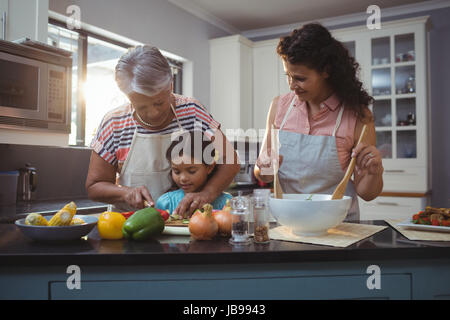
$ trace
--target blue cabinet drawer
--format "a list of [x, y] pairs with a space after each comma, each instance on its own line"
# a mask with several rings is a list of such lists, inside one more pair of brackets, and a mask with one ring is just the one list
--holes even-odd
[[411, 276], [407, 274], [388, 274], [382, 275], [381, 288], [369, 290], [366, 283], [368, 278], [367, 274], [363, 275], [346, 275], [274, 277], [235, 278], [197, 279], [126, 280], [81, 281], [81, 288], [69, 290], [63, 281], [49, 282], [49, 298], [54, 299], [189, 299], [260, 299], [265, 300], [288, 299], [411, 299]]

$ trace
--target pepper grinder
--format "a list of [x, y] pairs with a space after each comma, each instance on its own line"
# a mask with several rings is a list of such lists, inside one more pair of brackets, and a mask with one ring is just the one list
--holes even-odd
[[231, 233], [232, 237], [230, 238], [229, 243], [235, 245], [247, 245], [251, 243], [251, 239], [250, 239], [248, 234], [249, 222], [248, 215], [249, 217], [249, 202], [247, 198], [242, 196], [242, 191], [239, 191], [238, 196], [232, 198], [230, 202], [231, 206], [232, 226]]

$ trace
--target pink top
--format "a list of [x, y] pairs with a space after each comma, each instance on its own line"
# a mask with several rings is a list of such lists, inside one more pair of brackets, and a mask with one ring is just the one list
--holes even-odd
[[[310, 135], [332, 136], [333, 131], [335, 127], [341, 104], [337, 96], [333, 94], [327, 99], [321, 103], [321, 111], [309, 120], [307, 105], [305, 101], [300, 101], [292, 90], [290, 93], [279, 96], [277, 112], [275, 118], [275, 126], [279, 128], [288, 109], [293, 98], [295, 101], [294, 106], [285, 123], [283, 129], [287, 131]], [[336, 133], [336, 143], [338, 156], [342, 169], [345, 171], [351, 159], [351, 154], [354, 143], [354, 132], [357, 118], [352, 111], [345, 108], [342, 117], [340, 125]]]

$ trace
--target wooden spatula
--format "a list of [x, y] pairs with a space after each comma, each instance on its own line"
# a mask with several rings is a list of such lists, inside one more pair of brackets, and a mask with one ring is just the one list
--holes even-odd
[[[279, 181], [278, 174], [279, 165], [278, 167], [278, 161], [274, 161], [273, 165], [274, 173], [274, 194], [275, 198], [282, 199], [283, 197], [283, 191]], [[272, 125], [271, 136], [271, 142], [272, 148], [271, 153], [275, 150], [276, 150], [276, 154], [278, 157], [278, 149], [279, 151], [278, 144], [278, 138], [275, 134], [275, 129], [274, 125]]]
[[[346, 190], [346, 187], [349, 180], [353, 172], [356, 162], [356, 157], [355, 157], [353, 158], [352, 158], [345, 174], [343, 178], [336, 188], [333, 194], [331, 199], [333, 200], [338, 199], [342, 199], [343, 196]], [[367, 126], [365, 125], [364, 124], [358, 141], [358, 144], [362, 142], [364, 139], [366, 135], [367, 130]]]

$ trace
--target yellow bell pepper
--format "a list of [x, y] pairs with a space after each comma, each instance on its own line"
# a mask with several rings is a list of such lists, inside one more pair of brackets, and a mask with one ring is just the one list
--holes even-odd
[[126, 220], [124, 216], [120, 213], [116, 212], [110, 212], [106, 211], [101, 214], [98, 221], [97, 226], [99, 234], [102, 239], [121, 239], [123, 236], [122, 231], [122, 227]]

